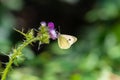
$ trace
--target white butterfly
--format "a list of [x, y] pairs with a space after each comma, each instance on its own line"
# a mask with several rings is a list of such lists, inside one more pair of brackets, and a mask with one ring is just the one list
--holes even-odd
[[58, 37], [58, 44], [61, 49], [67, 49], [71, 47], [71, 45], [77, 41], [77, 38], [74, 36], [64, 34], [60, 34], [59, 32]]

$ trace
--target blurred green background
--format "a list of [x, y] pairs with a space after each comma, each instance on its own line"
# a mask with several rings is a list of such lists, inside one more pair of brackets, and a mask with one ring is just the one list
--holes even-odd
[[10, 72], [7, 80], [120, 80], [120, 38], [120, 0], [65, 0], [0, 0], [0, 56], [0, 75], [5, 67], [5, 63], [7, 63], [9, 59], [8, 55], [10, 54], [13, 48], [14, 48], [24, 40], [24, 37], [20, 34], [14, 31], [13, 28], [16, 28], [20, 30], [25, 29], [25, 32], [30, 29], [39, 27], [41, 21], [47, 21], [45, 22], [54, 21], [57, 31], [60, 25], [60, 32], [66, 34], [75, 35], [79, 40], [69, 49], [65, 50], [61, 50], [58, 46], [57, 41], [53, 41], [51, 40], [50, 44], [40, 46], [40, 50], [38, 50], [38, 43], [34, 43], [33, 45], [30, 45], [23, 50], [24, 55], [18, 58], [14, 63], [12, 71]]

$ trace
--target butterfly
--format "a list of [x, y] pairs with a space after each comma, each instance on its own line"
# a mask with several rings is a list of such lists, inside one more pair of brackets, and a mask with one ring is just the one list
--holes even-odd
[[78, 39], [74, 36], [64, 34], [60, 34], [59, 32], [58, 37], [58, 44], [61, 49], [66, 49], [70, 48], [72, 44], [74, 44], [77, 40]]

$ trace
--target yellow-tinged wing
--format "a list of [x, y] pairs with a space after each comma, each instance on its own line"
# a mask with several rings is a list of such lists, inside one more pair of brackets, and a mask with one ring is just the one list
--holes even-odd
[[60, 34], [58, 36], [58, 44], [61, 49], [67, 49], [71, 47], [71, 45], [77, 41], [77, 38], [73, 36], [70, 35]]

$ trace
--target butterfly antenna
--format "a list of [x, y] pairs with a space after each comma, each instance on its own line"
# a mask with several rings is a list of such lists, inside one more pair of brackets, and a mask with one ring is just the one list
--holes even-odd
[[60, 26], [58, 26], [58, 31], [55, 32], [59, 35], [60, 33]]
[[58, 26], [58, 31], [61, 32], [60, 30], [60, 26]]

